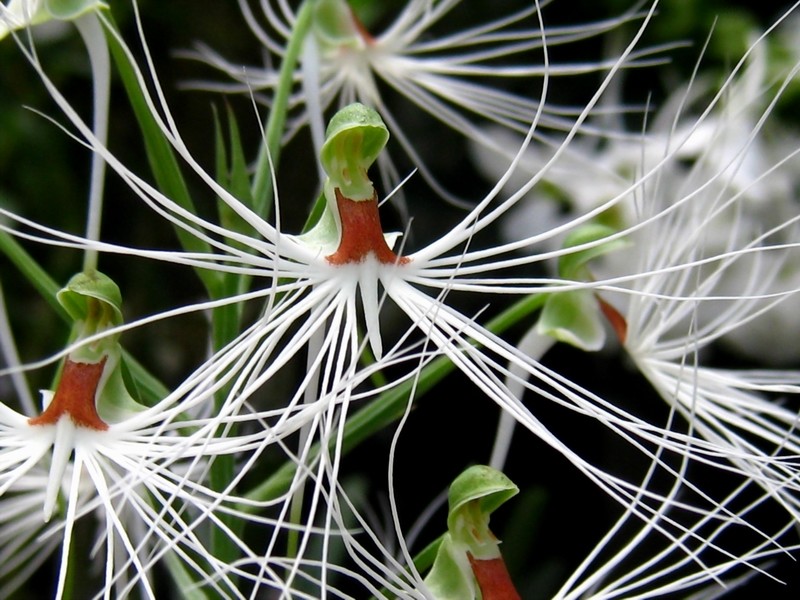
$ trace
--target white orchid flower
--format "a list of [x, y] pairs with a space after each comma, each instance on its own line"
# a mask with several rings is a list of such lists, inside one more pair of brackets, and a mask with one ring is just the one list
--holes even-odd
[[[196, 586], [210, 585], [226, 597], [236, 597], [236, 589], [226, 565], [211, 554], [201, 530], [212, 525], [231, 537], [232, 543], [245, 547], [235, 534], [223, 526], [219, 514], [236, 514], [236, 495], [214, 492], [205, 482], [209, 462], [217, 456], [247, 452], [248, 437], [214, 439], [213, 431], [227, 422], [215, 416], [211, 428], [196, 410], [209, 404], [215, 388], [199, 388], [191, 380], [149, 408], [136, 403], [128, 394], [122, 382], [115, 328], [119, 326], [118, 290], [106, 277], [79, 275], [60, 295], [67, 311], [87, 311], [79, 324], [79, 340], [64, 351], [65, 359], [55, 391], [44, 391], [42, 411], [33, 407], [15, 351], [4, 308], [0, 320], [0, 335], [8, 368], [3, 373], [13, 376], [23, 410], [17, 411], [8, 404], [0, 404], [0, 519], [1, 593], [6, 596], [25, 582], [54, 552], [61, 551], [54, 598], [70, 593], [66, 582], [84, 569], [83, 562], [98, 552], [104, 556], [103, 568], [86, 570], [87, 582], [94, 582], [99, 598], [125, 597], [135, 589], [144, 597], [157, 598], [150, 571], [162, 560], [179, 562]], [[90, 525], [94, 540], [79, 539], [75, 529], [78, 522]]]
[[[569, 26], [545, 26], [546, 19], [537, 3], [502, 15], [444, 36], [430, 34], [441, 23], [475, 8], [460, 0], [413, 0], [405, 4], [381, 32], [368, 32], [346, 0], [319, 0], [309, 3], [311, 25], [294, 79], [299, 82], [289, 102], [291, 107], [300, 107], [287, 135], [309, 125], [317, 153], [321, 149], [325, 124], [333, 112], [356, 101], [375, 108], [392, 131], [396, 141], [420, 173], [439, 195], [457, 202], [456, 198], [438, 183], [435, 176], [418, 154], [419, 141], [408, 136], [402, 117], [387, 100], [385, 87], [472, 142], [484, 145], [486, 150], [512, 159], [515, 147], [497, 143], [475, 123], [491, 123], [524, 135], [534, 114], [540, 109], [539, 126], [567, 130], [580, 111], [561, 108], [555, 111], [539, 104], [533, 89], [522, 93], [508, 92], [506, 83], [603, 71], [616, 66], [614, 59], [572, 64], [530, 64], [529, 55], [541, 55], [543, 46], [563, 45], [599, 35], [642, 16], [634, 12], [606, 21]], [[238, 83], [191, 81], [189, 87], [242, 93], [265, 92], [264, 101], [268, 105], [281, 76], [273, 68], [243, 67], [225, 59], [214, 50], [201, 46], [198, 54], [188, 54], [216, 68]], [[290, 40], [304, 9], [294, 9], [286, 2], [262, 4], [264, 26], [245, 1], [240, 3], [248, 25], [267, 52], [283, 59], [288, 53]], [[400, 180], [394, 163], [386, 152], [377, 160], [380, 173], [387, 190], [395, 187]], [[632, 52], [626, 59], [629, 64], [647, 65], [652, 51]]]

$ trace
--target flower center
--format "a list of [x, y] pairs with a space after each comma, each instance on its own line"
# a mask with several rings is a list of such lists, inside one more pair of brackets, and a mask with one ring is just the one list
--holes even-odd
[[95, 396], [100, 379], [103, 373], [106, 357], [97, 363], [74, 362], [68, 358], [65, 362], [61, 377], [53, 398], [44, 412], [40, 416], [29, 419], [29, 425], [55, 425], [65, 413], [69, 415], [75, 425], [100, 431], [107, 430], [108, 426], [97, 414]]
[[341, 223], [341, 236], [338, 250], [325, 258], [333, 265], [339, 265], [362, 262], [370, 253], [380, 262], [384, 264], [406, 264], [411, 260], [406, 257], [400, 257], [392, 251], [386, 243], [380, 221], [376, 193], [371, 200], [354, 201], [343, 196], [338, 188], [335, 188], [335, 195]]

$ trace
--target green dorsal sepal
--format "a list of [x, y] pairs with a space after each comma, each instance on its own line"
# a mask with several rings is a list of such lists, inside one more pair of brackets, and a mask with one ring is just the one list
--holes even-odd
[[449, 493], [448, 531], [443, 537], [431, 570], [425, 579], [426, 587], [436, 600], [478, 600], [489, 587], [497, 588], [498, 582], [487, 583], [475, 569], [476, 565], [501, 565], [505, 580], [498, 583], [503, 589], [513, 590], [513, 585], [508, 578], [499, 548], [500, 542], [489, 529], [490, 514], [518, 492], [518, 487], [502, 473], [488, 466], [476, 465], [467, 469], [452, 482]]
[[383, 121], [376, 111], [360, 103], [353, 103], [338, 111], [331, 120], [326, 131], [326, 138], [321, 151], [321, 160], [323, 167], [329, 178], [329, 185], [339, 190], [345, 198], [357, 201], [374, 199], [375, 191], [367, 172], [385, 146], [389, 138], [389, 132]]
[[572, 280], [588, 280], [590, 276], [587, 265], [591, 260], [629, 246], [630, 242], [623, 238], [617, 237], [604, 242], [600, 241], [613, 235], [617, 232], [608, 226], [596, 223], [588, 223], [570, 233], [564, 240], [563, 248], [572, 248], [585, 245], [589, 247], [566, 254], [559, 259], [558, 266], [558, 273], [560, 277]]
[[[66, 286], [57, 293], [58, 301], [75, 322], [73, 336], [76, 341], [90, 337], [122, 324], [122, 300], [119, 288], [109, 277], [97, 271], [86, 273], [80, 273], [72, 277]], [[109, 335], [77, 349], [70, 356], [75, 360], [86, 362], [96, 362], [112, 350], [116, 350], [118, 335]]]
[[323, 47], [328, 46], [338, 47], [347, 46], [356, 46], [362, 41], [358, 25], [349, 6], [345, 0], [316, 0], [314, 8], [314, 32]]

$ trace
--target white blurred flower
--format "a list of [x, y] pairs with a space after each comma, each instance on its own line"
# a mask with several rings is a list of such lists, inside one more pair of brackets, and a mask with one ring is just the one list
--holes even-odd
[[[721, 253], [775, 227], [780, 227], [796, 215], [799, 207], [794, 192], [800, 185], [800, 160], [796, 146], [797, 133], [775, 114], [775, 106], [797, 72], [797, 65], [791, 65], [778, 82], [768, 66], [766, 33], [750, 47], [747, 55], [716, 92], [710, 77], [698, 76], [668, 98], [638, 140], [622, 132], [601, 142], [589, 139], [578, 140], [543, 174], [543, 181], [526, 200], [518, 204], [503, 223], [503, 233], [508, 240], [557, 227], [626, 193], [629, 197], [598, 216], [598, 220], [622, 231], [637, 224], [648, 195], [670, 193], [674, 202], [697, 195], [722, 201], [735, 196], [734, 206], [706, 222], [696, 242], [707, 256]], [[747, 357], [777, 365], [794, 363], [800, 356], [800, 349], [788, 341], [800, 334], [799, 324], [793, 317], [793, 302], [786, 302], [762, 317], [744, 322], [723, 337], [723, 341]], [[592, 266], [595, 277], [602, 279], [634, 273], [638, 267], [631, 253], [613, 253]], [[548, 146], [533, 144], [523, 159], [519, 177], [540, 171], [551, 160], [553, 152]], [[475, 146], [475, 161], [491, 179], [505, 170], [505, 160]], [[780, 273], [771, 280], [775, 286], [790, 287], [800, 267], [799, 257], [792, 255], [782, 258]], [[747, 274], [733, 266], [726, 271], [734, 295], [738, 280]], [[500, 145], [513, 143], [510, 133], [495, 130], [491, 133]], [[638, 196], [628, 191], [638, 188], [633, 183], [649, 172]], [[791, 242], [793, 231], [784, 226], [780, 239]], [[562, 239], [552, 239], [546, 249], [557, 248]], [[771, 343], [774, 334], [788, 343]], [[738, 231], [738, 239], [732, 239], [731, 230]], [[670, 202], [659, 199], [662, 209]]]
[[[356, 101], [378, 109], [402, 149], [429, 184], [443, 197], [454, 198], [441, 186], [418, 152], [425, 139], [411, 139], [401, 117], [384, 97], [387, 88], [421, 110], [488, 151], [512, 159], [516, 145], [506, 145], [485, 134], [475, 122], [489, 123], [525, 135], [535, 114], [541, 109], [540, 127], [568, 130], [581, 110], [541, 106], [536, 98], [539, 92], [530, 86], [536, 78], [576, 75], [619, 67], [615, 59], [569, 64], [549, 64], [541, 48], [567, 44], [603, 34], [642, 15], [633, 12], [605, 21], [567, 26], [547, 26], [538, 2], [517, 10], [499, 9], [507, 13], [446, 34], [435, 33], [438, 25], [475, 9], [460, 0], [415, 0], [407, 1], [381, 33], [368, 32], [346, 0], [319, 0], [296, 10], [283, 1], [277, 8], [270, 3], [261, 3], [266, 27], [262, 26], [245, 0], [239, 1], [249, 26], [268, 54], [285, 61], [299, 21], [310, 19], [310, 32], [305, 39], [300, 66], [293, 76], [298, 85], [290, 100], [291, 107], [300, 107], [287, 136], [308, 125], [317, 151], [321, 148], [325, 124], [334, 111]], [[262, 101], [269, 105], [281, 77], [275, 68], [244, 67], [228, 61], [212, 49], [201, 46], [197, 54], [188, 54], [216, 68], [238, 83], [190, 82], [192, 88], [247, 93], [267, 92]], [[378, 159], [378, 169], [388, 190], [400, 181], [394, 164], [386, 153]], [[650, 51], [635, 51], [626, 58], [629, 64], [646, 65]], [[529, 91], [520, 94], [507, 91], [509, 82], [523, 82]]]
[[[714, 219], [736, 206], [717, 203], [715, 196], [678, 203], [673, 220], [643, 230], [635, 239], [643, 271], [656, 274], [634, 282], [625, 314], [627, 326], [623, 344], [636, 365], [672, 409], [683, 416], [691, 433], [712, 443], [719, 451], [707, 457], [714, 464], [722, 457], [761, 486], [796, 519], [800, 519], [798, 473], [794, 458], [800, 452], [799, 419], [795, 396], [800, 390], [800, 371], [727, 369], [705, 366], [707, 348], [728, 333], [782, 304], [797, 307], [800, 291], [795, 281], [777, 282], [782, 260], [797, 259], [798, 243], [782, 244], [779, 234], [796, 232], [792, 220], [765, 236], [754, 235], [743, 243], [735, 227], [728, 232], [731, 243], [726, 254], [706, 256], [704, 232], [715, 227]], [[652, 190], [671, 199], [670, 190]]]
[[[757, 113], [751, 113], [749, 134], [736, 127], [727, 128], [730, 119], [744, 119], [742, 110], [716, 112], [714, 102], [684, 136], [669, 140], [655, 177], [632, 194], [638, 224], [628, 228], [633, 248], [627, 265], [606, 263], [598, 268], [598, 277], [626, 281], [616, 289], [626, 293], [614, 296], [624, 317], [624, 326], [616, 328], [630, 358], [674, 412], [682, 417], [688, 432], [700, 445], [693, 448], [698, 461], [742, 475], [787, 512], [792, 523], [800, 519], [800, 490], [796, 457], [800, 451], [797, 398], [800, 387], [800, 372], [787, 370], [720, 368], [708, 364], [714, 345], [732, 335], [761, 363], [777, 356], [797, 356], [794, 342], [781, 349], [781, 340], [793, 338], [794, 320], [778, 324], [785, 315], [796, 314], [800, 303], [800, 281], [794, 274], [800, 255], [797, 237], [800, 218], [790, 205], [794, 200], [777, 192], [796, 172], [800, 148], [796, 145], [761, 166], [763, 134], [768, 128], [773, 109], [784, 89], [800, 69], [800, 64], [794, 66]], [[734, 72], [716, 98], [723, 98], [722, 109], [736, 105], [744, 93], [744, 106], [752, 110], [751, 98]], [[715, 134], [688, 167], [682, 167], [686, 141], [712, 123]], [[754, 335], [753, 327], [766, 325], [760, 336]], [[773, 346], [762, 350], [759, 343]]]

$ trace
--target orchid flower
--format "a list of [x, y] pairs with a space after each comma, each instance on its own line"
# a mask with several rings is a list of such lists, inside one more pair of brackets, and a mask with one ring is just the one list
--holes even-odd
[[[104, 569], [90, 574], [99, 578], [98, 596], [123, 598], [136, 587], [145, 598], [157, 597], [149, 572], [157, 561], [166, 560], [178, 572], [188, 573], [186, 587], [208, 585], [226, 597], [238, 595], [224, 563], [209, 552], [202, 529], [211, 525], [227, 532], [233, 542], [247, 548], [232, 531], [226, 529], [218, 515], [237, 512], [232, 508], [237, 499], [233, 493], [217, 494], [203, 483], [212, 457], [247, 451], [247, 438], [215, 439], [212, 433], [226, 421], [215, 417], [211, 433], [206, 420], [193, 414], [209, 403], [215, 389], [197, 388], [191, 381], [150, 408], [139, 404], [128, 394], [121, 373], [121, 356], [116, 331], [121, 321], [119, 289], [106, 277], [97, 273], [76, 275], [58, 297], [64, 307], [76, 320], [78, 339], [65, 350], [65, 358], [54, 392], [43, 391], [44, 409], [34, 412], [17, 358], [4, 310], [0, 324], [6, 362], [13, 365], [5, 371], [14, 377], [24, 412], [0, 403], [0, 530], [4, 531], [0, 552], [5, 557], [1, 571], [4, 596], [19, 586], [60, 547], [60, 563], [54, 598], [69, 594], [68, 582], [89, 552], [92, 556], [104, 550]], [[96, 539], [91, 546], [75, 536], [77, 522], [95, 521]]]
[[[749, 223], [751, 228], [768, 230], [792, 218], [797, 213], [791, 190], [798, 186], [795, 152], [796, 131], [775, 110], [791, 83], [795, 65], [784, 65], [782, 74], [770, 65], [770, 55], [788, 50], [778, 43], [789, 29], [788, 22], [767, 39], [763, 35], [720, 87], [714, 77], [697, 75], [677, 89], [664, 100], [638, 141], [621, 135], [599, 144], [590, 139], [581, 139], [572, 144], [571, 152], [551, 167], [544, 176], [546, 184], [517, 205], [502, 225], [505, 238], [516, 239], [532, 220], [541, 231], [557, 227], [629, 190], [631, 181], [649, 165], [658, 164], [660, 187], [676, 186], [687, 194], [702, 187], [709, 196], [716, 186], [718, 194], [738, 194], [735, 209], [712, 221], [713, 229], [706, 230], [703, 244], [708, 255], [724, 252], [731, 243], [729, 232], [740, 220]], [[789, 303], [782, 303], [760, 318], [730, 329], [723, 341], [746, 357], [779, 365], [796, 363], [797, 347], [788, 341], [797, 334]], [[592, 267], [595, 278], [608, 278], [633, 272], [639, 266], [630, 260], [634, 253], [615, 253]], [[641, 206], [631, 200], [620, 203], [599, 218], [604, 223], [621, 230], [632, 226], [641, 218]], [[508, 183], [514, 188], [530, 173], [539, 172], [553, 151], [540, 143], [530, 145], [518, 174]], [[475, 164], [493, 179], [504, 172], [505, 161], [475, 145]], [[797, 280], [797, 260], [785, 259], [778, 280], [787, 285]], [[514, 143], [507, 132], [492, 130], [498, 144]], [[546, 248], [558, 247], [562, 240], [553, 239]], [[775, 336], [784, 336], [785, 343], [771, 343]], [[742, 239], [751, 232], [745, 228]], [[783, 18], [791, 18], [791, 9]]]
[[[793, 65], [764, 102], [761, 96], [765, 92], [762, 44], [756, 44], [741, 65], [748, 65], [740, 78], [735, 69], [718, 95], [720, 111], [712, 104], [691, 128], [675, 125], [674, 137], [666, 139], [667, 162], [643, 198], [634, 193], [634, 205], [644, 223], [654, 214], [670, 213], [669, 218], [641, 228], [632, 237], [639, 263], [627, 268], [654, 276], [632, 279], [619, 338], [633, 361], [672, 410], [684, 417], [691, 434], [712, 443], [719, 450], [705, 459], [725, 469], [724, 457], [798, 521], [798, 474], [794, 459], [798, 453], [798, 412], [792, 399], [800, 390], [800, 371], [724, 369], [705, 364], [711, 347], [733, 334], [752, 343], [750, 354], [765, 360], [782, 355], [794, 356], [793, 341], [782, 351], [785, 329], [793, 330], [791, 323], [781, 324], [781, 316], [797, 311], [798, 219], [785, 190], [791, 187], [800, 149], [785, 146], [785, 139], [767, 149], [766, 145], [778, 128], [773, 110], [800, 69], [800, 65]], [[618, 263], [600, 271], [601, 276], [624, 272]], [[696, 159], [688, 170], [679, 164], [692, 154]], [[767, 328], [759, 335], [758, 323]]]
[[[791, 146], [765, 165], [765, 137], [776, 129], [772, 111], [799, 68], [795, 64], [768, 98], [753, 105], [752, 65], [745, 72], [746, 85], [736, 75], [744, 59], [702, 117], [691, 126], [674, 117], [672, 136], [643, 137], [639, 171], [648, 172], [648, 160], [659, 164], [658, 174], [651, 183], [634, 190], [628, 209], [603, 216], [608, 220], [626, 223], [634, 252], [612, 254], [591, 272], [599, 280], [612, 284], [614, 277], [632, 282], [608, 293], [623, 308], [621, 313], [599, 297], [581, 314], [601, 328], [604, 315], [612, 319], [615, 331], [636, 366], [668, 404], [672, 413], [682, 416], [687, 432], [696, 439], [685, 453], [698, 462], [738, 474], [741, 487], [722, 500], [708, 499], [712, 511], [722, 515], [745, 488], [762, 491], [755, 505], [762, 507], [775, 503], [789, 514], [783, 521], [782, 534], [798, 520], [798, 474], [796, 469], [798, 412], [793, 398], [800, 390], [800, 371], [716, 369], [703, 364], [711, 346], [734, 332], [745, 346], [750, 339], [758, 349], [756, 322], [761, 321], [768, 347], [759, 353], [762, 359], [795, 351], [793, 342], [781, 349], [782, 330], [793, 325], [777, 326], [782, 314], [797, 313], [797, 216], [786, 204], [791, 199], [776, 190], [793, 175], [799, 150]], [[539, 357], [547, 329], [540, 324], [525, 337], [519, 348]], [[504, 424], [499, 431], [492, 465], [502, 467], [512, 429]], [[574, 178], [562, 180], [564, 189], [575, 189], [583, 183]], [[681, 486], [698, 490], [702, 485], [680, 476]], [[622, 178], [610, 185], [612, 195], [625, 188]], [[757, 62], [761, 53], [758, 44], [751, 49]], [[701, 131], [707, 146], [697, 150]], [[609, 190], [600, 184], [593, 190], [602, 194]], [[567, 339], [576, 346], [591, 350], [586, 344]], [[736, 128], [748, 125], [752, 128], [745, 134]], [[557, 305], [561, 295], [548, 298]], [[587, 198], [587, 193], [575, 193], [576, 198]], [[615, 154], [599, 154], [598, 161]], [[519, 385], [509, 378], [508, 387]], [[773, 534], [763, 533], [763, 542]]]
[[[793, 275], [798, 256], [796, 211], [772, 210], [767, 221], [755, 219], [754, 205], [786, 202], [781, 193], [773, 197], [765, 181], [790, 177], [800, 150], [791, 147], [769, 164], [754, 168], [764, 156], [762, 135], [767, 131], [774, 107], [800, 68], [796, 64], [786, 75], [761, 112], [752, 116], [752, 131], [733, 140], [727, 119], [742, 119], [742, 111], [727, 112], [739, 102], [752, 111], [752, 95], [733, 72], [716, 99], [723, 102], [721, 114], [711, 111], [718, 105], [713, 102], [693, 127], [673, 131], [674, 137], [666, 136], [661, 160], [652, 146], [642, 154], [644, 161], [655, 156], [661, 168], [651, 184], [633, 192], [630, 212], [642, 226], [627, 228], [635, 260], [602, 263], [592, 274], [609, 284], [616, 277], [631, 283], [610, 287], [608, 294], [621, 307], [619, 312], [600, 298], [606, 316], [613, 315], [616, 334], [638, 370], [647, 378], [691, 437], [686, 453], [699, 463], [736, 474], [741, 484], [731, 497], [737, 497], [744, 488], [761, 489], [758, 505], [774, 503], [788, 513], [787, 528], [798, 521], [798, 415], [795, 398], [800, 389], [800, 371], [716, 368], [706, 364], [714, 346], [732, 332], [753, 335], [750, 325], [762, 319], [774, 325], [769, 315], [776, 311], [796, 312], [799, 288]], [[704, 149], [689, 168], [685, 166], [686, 156], [694, 152], [699, 130], [723, 145]], [[781, 330], [771, 330], [772, 344], [780, 344]], [[729, 497], [718, 501], [719, 508], [728, 505]], [[700, 488], [686, 478], [681, 485]], [[595, 310], [595, 320], [602, 320], [601, 311]]]
[[[402, 118], [382, 91], [386, 85], [416, 107], [468, 139], [501, 156], [513, 157], [513, 147], [496, 143], [473, 122], [475, 118], [521, 134], [527, 133], [532, 115], [541, 109], [540, 126], [568, 130], [578, 110], [541, 106], [530, 94], [505, 91], [505, 83], [536, 78], [599, 72], [618, 66], [613, 60], [557, 65], [530, 64], [528, 56], [541, 52], [545, 44], [550, 47], [575, 42], [605, 33], [641, 16], [634, 13], [595, 23], [545, 28], [539, 3], [431, 40], [429, 34], [456, 13], [472, 10], [459, 0], [414, 0], [407, 3], [381, 33], [370, 32], [346, 0], [316, 0], [294, 10], [288, 2], [262, 3], [264, 26], [245, 0], [239, 2], [248, 25], [265, 50], [285, 62], [291, 53], [291, 41], [299, 29], [307, 28], [299, 66], [292, 76], [298, 88], [287, 101], [299, 111], [288, 129], [287, 138], [308, 124], [317, 153], [322, 147], [325, 124], [333, 112], [355, 101], [373, 107], [381, 114], [401, 148], [438, 195], [459, 202], [437, 180], [418, 152], [418, 143], [406, 133]], [[188, 86], [207, 90], [258, 94], [265, 104], [272, 105], [274, 92], [283, 77], [273, 68], [243, 67], [225, 59], [217, 52], [201, 44], [198, 54], [187, 54], [219, 70], [237, 83], [192, 81]], [[400, 180], [395, 163], [386, 152], [377, 160], [382, 180], [389, 190]], [[627, 62], [641, 67], [654, 61], [646, 57], [657, 50], [630, 53]]]
[[[373, 109], [351, 104], [333, 118], [320, 154], [327, 177], [319, 218], [308, 232], [293, 235], [282, 232], [279, 212], [273, 226], [209, 176], [186, 147], [153, 72], [150, 81], [137, 72], [142, 90], [155, 86], [157, 99], [148, 96], [149, 108], [163, 135], [194, 173], [256, 233], [249, 236], [189, 212], [128, 168], [98, 139], [50, 81], [34, 55], [28, 55], [76, 136], [108, 162], [135, 194], [162, 216], [209, 245], [210, 252], [164, 252], [119, 246], [56, 232], [4, 212], [27, 230], [15, 233], [57, 245], [146, 257], [262, 280], [263, 287], [180, 310], [181, 312], [260, 300], [259, 312], [240, 334], [210, 359], [211, 368], [201, 370], [182, 387], [200, 402], [207, 389], [225, 390], [225, 403], [203, 428], [203, 433], [236, 420], [248, 420], [248, 407], [291, 361], [306, 358], [306, 371], [284, 407], [251, 441], [255, 456], [269, 446], [277, 446], [298, 464], [290, 494], [278, 505], [280, 526], [291, 529], [290, 505], [309, 481], [314, 493], [296, 503], [312, 505], [312, 516], [324, 504], [323, 544], [340, 525], [337, 507], [344, 423], [354, 402], [374, 397], [375, 390], [362, 391], [369, 372], [392, 367], [406, 368], [401, 377], [385, 384], [386, 389], [417, 376], [419, 364], [438, 356], [448, 357], [477, 388], [639, 518], [647, 520], [659, 511], [641, 500], [641, 486], [603, 470], [573, 450], [545, 425], [505, 379], [509, 379], [557, 405], [569, 418], [578, 415], [612, 432], [675, 476], [662, 453], [708, 461], [729, 448], [641, 418], [585, 390], [518, 349], [482, 324], [483, 316], [470, 314], [456, 307], [450, 297], [468, 293], [485, 303], [486, 294], [528, 297], [524, 310], [535, 310], [547, 297], [620, 287], [627, 281], [657, 281], [664, 272], [661, 266], [609, 281], [576, 281], [533, 276], [527, 269], [549, 259], [570, 256], [606, 244], [609, 240], [595, 240], [560, 250], [519, 257], [516, 252], [573, 230], [623, 202], [624, 193], [555, 230], [525, 236], [512, 242], [476, 249], [478, 235], [501, 218], [546, 176], [548, 165], [507, 196], [499, 191], [517, 170], [522, 153], [536, 131], [544, 110], [540, 104], [522, 149], [494, 189], [448, 233], [417, 250], [405, 252], [398, 235], [386, 234], [380, 224], [378, 195], [366, 173], [388, 139], [388, 129]], [[306, 553], [310, 537], [317, 532], [311, 519], [294, 527], [301, 535], [295, 554], [282, 562], [290, 574], [278, 577], [272, 552], [262, 562], [244, 547], [243, 565], [260, 564], [257, 576], [233, 563], [232, 575], [279, 581], [287, 587], [307, 567], [319, 567], [323, 590], [327, 572], [338, 568], [328, 563], [326, 549], [317, 565]], [[610, 81], [630, 57], [638, 37], [614, 65], [595, 96], [579, 116], [552, 162], [563, 156]], [[618, 237], [669, 221], [677, 211], [665, 208]], [[407, 324], [394, 336], [387, 330], [385, 315], [391, 309]], [[634, 185], [634, 191], [647, 186], [659, 174], [660, 165]], [[726, 462], [749, 477], [752, 467], [746, 460]], [[366, 349], [377, 359], [371, 369], [361, 368]], [[786, 479], [761, 478], [777, 491]], [[212, 439], [214, 444], [241, 444], [240, 438]], [[673, 266], [676, 271], [693, 269], [693, 260]], [[322, 451], [311, 457], [315, 437]], [[366, 587], [375, 590], [373, 579], [364, 575]], [[260, 425], [264, 418], [256, 411], [253, 423]], [[229, 497], [217, 491], [216, 502]], [[665, 499], [659, 491], [647, 497]]]
[[[727, 369], [713, 368], [704, 364], [708, 348], [730, 332], [782, 305], [797, 306], [797, 286], [779, 276], [784, 263], [797, 261], [797, 243], [784, 241], [794, 239], [796, 217], [762, 234], [749, 230], [750, 224], [731, 215], [742, 192], [731, 192], [730, 197], [714, 194], [715, 186], [708, 186], [709, 195], [701, 191], [691, 204], [681, 205], [673, 220], [661, 224], [657, 230], [646, 229], [638, 239], [644, 269], [663, 274], [634, 284], [625, 314], [626, 332], [622, 341], [635, 364], [669, 405], [685, 418], [693, 434], [725, 450], [720, 454], [761, 485], [797, 520], [797, 471], [792, 459], [800, 449], [797, 426], [798, 412], [787, 399], [800, 392], [800, 371]], [[718, 257], [706, 256], [706, 233], [718, 228], [717, 221], [732, 222], [727, 252]], [[662, 202], [674, 202], [670, 193], [659, 185], [652, 192], [664, 196]]]

